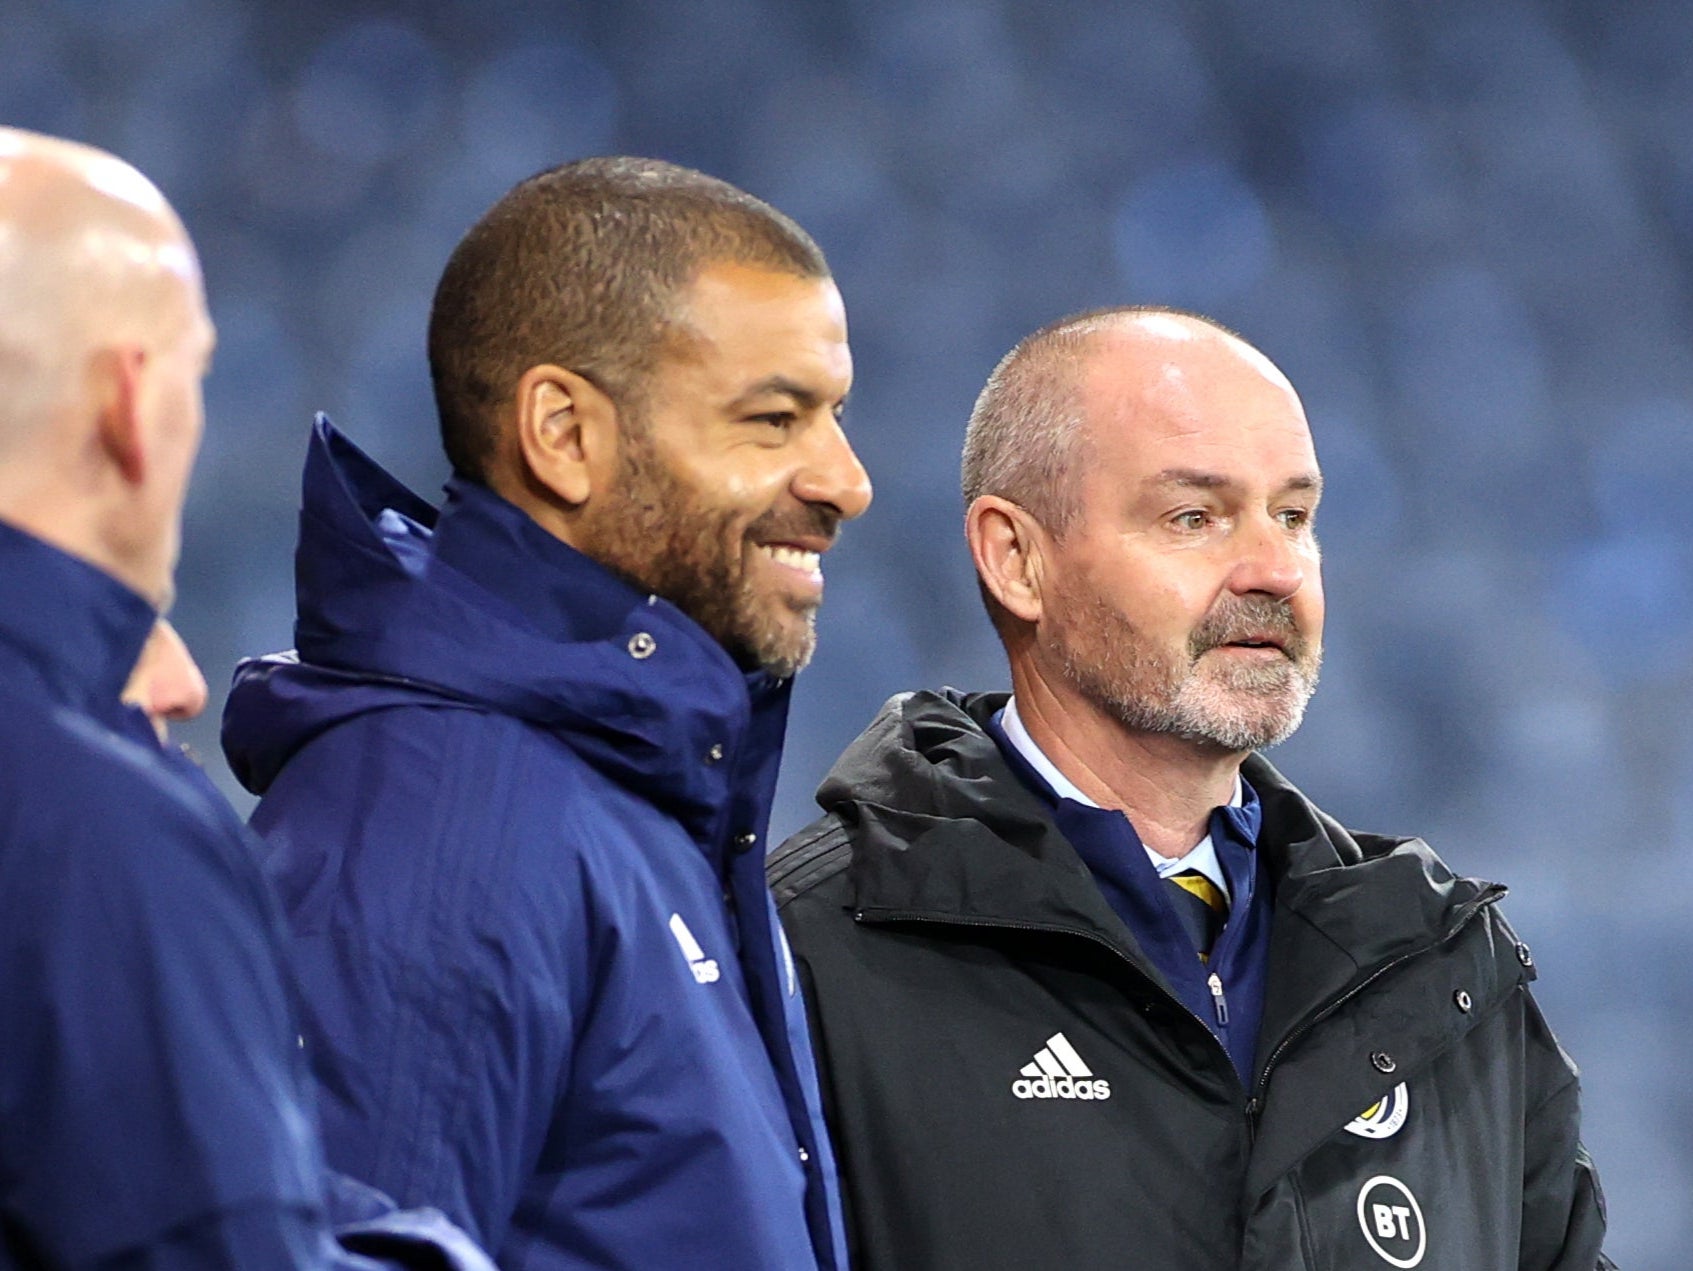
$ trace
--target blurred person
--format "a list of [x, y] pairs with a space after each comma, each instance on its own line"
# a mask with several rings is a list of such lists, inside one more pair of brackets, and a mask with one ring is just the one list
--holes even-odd
[[1316, 808], [1256, 753], [1293, 733], [1318, 680], [1325, 606], [1314, 525], [1322, 481], [1302, 405], [1286, 378], [1258, 351], [1209, 321], [1166, 310], [1118, 309], [1064, 319], [1021, 342], [994, 371], [970, 418], [963, 463], [967, 538], [987, 608], [1006, 651], [1013, 693], [922, 692], [894, 697], [820, 787], [824, 817], [773, 854], [769, 872], [806, 989], [857, 1265], [869, 1268], [1139, 1267], [1191, 1271], [1428, 1267], [1446, 1271], [1537, 1271], [1604, 1266], [1602, 1193], [1579, 1137], [1578, 1080], [1529, 994], [1533, 959], [1497, 910], [1503, 887], [1454, 875], [1421, 840], [1350, 832]]
[[571, 163], [518, 184], [469, 231], [448, 260], [431, 311], [429, 350], [442, 439], [454, 471], [440, 512], [395, 482], [320, 418], [309, 447], [298, 555], [297, 654], [244, 665], [225, 709], [224, 746], [238, 777], [263, 797], [254, 814], [302, 951], [311, 1055], [333, 1162], [405, 1199], [436, 1198], [508, 1267], [799, 1268], [840, 1265], [838, 1199], [797, 988], [763, 877], [765, 835], [793, 677], [812, 653], [823, 554], [872, 494], [839, 420], [852, 375], [844, 310], [822, 254], [798, 225], [730, 184], [662, 162], [608, 157]]
[[120, 696], [121, 701], [140, 710], [149, 722], [162, 745], [168, 742], [169, 726], [172, 722], [185, 722], [197, 717], [206, 708], [208, 689], [203, 673], [178, 632], [168, 619], [161, 617], [155, 621]]
[[[346, 1248], [475, 1269], [487, 1262], [435, 1214], [398, 1215], [369, 1189], [324, 1174], [283, 966], [284, 930], [245, 831], [230, 809], [183, 779], [120, 695], [171, 594], [182, 502], [202, 426], [201, 386], [214, 341], [194, 248], [160, 192], [129, 164], [87, 146], [0, 127], [0, 578], [6, 598], [0, 618], [0, 1038], [0, 1267], [78, 1268], [373, 1267], [336, 1244], [328, 1222], [344, 1217]], [[176, 690], [146, 669], [142, 694], [160, 715], [198, 710], [205, 685], [178, 664]]]

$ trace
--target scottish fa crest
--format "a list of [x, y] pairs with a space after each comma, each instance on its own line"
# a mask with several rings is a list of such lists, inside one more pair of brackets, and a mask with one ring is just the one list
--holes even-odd
[[1345, 1130], [1360, 1137], [1372, 1139], [1382, 1139], [1392, 1136], [1402, 1127], [1408, 1114], [1408, 1093], [1406, 1083], [1401, 1082], [1388, 1094], [1345, 1125]]

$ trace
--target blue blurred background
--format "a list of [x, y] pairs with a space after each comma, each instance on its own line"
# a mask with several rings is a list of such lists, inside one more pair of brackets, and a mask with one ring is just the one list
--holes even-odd
[[1049, 318], [1102, 303], [1159, 302], [1201, 309], [1239, 329], [1281, 363], [1304, 395], [1330, 485], [1323, 516], [1331, 626], [1327, 673], [1304, 730], [1273, 757], [1321, 803], [1360, 828], [1420, 832], [1459, 870], [1509, 882], [1511, 917], [1536, 950], [1546, 1011], [1585, 1072], [1587, 1140], [1609, 1185], [1615, 1257], [1632, 1269], [1679, 1271], [1693, 1261], [1693, 1117], [1687, 1049], [1693, 997], [1693, 343], [1686, 332], [1693, 267], [1693, 9], [1667, 0], [1282, 0], [1044, 0], [1040, 5], [939, 0], [634, 0], [570, 3], [151, 0], [0, 0], [0, 121], [83, 139], [122, 153], [159, 181], [199, 239], [221, 341], [208, 391], [210, 428], [190, 502], [178, 621], [213, 681], [214, 710], [184, 733], [244, 808], [217, 752], [216, 709], [236, 657], [289, 645], [296, 478], [311, 410], [327, 409], [361, 445], [431, 496], [443, 479], [421, 346], [437, 270], [463, 229], [512, 183], [538, 169], [593, 152], [647, 153], [707, 169], [769, 199], [807, 225], [827, 250], [849, 304], [858, 375], [849, 428], [877, 486], [877, 505], [831, 558], [821, 653], [801, 682], [776, 828], [785, 834], [810, 818], [809, 789], [888, 694], [916, 686], [999, 687], [1005, 676], [960, 544], [956, 459], [973, 394], [1008, 345]]

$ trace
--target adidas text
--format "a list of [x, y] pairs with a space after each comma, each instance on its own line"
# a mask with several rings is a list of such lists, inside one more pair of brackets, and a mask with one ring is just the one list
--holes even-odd
[[704, 985], [717, 982], [720, 978], [720, 969], [717, 961], [706, 957], [705, 953], [679, 914], [672, 913], [669, 923], [669, 927], [697, 983]]
[[1043, 1075], [1032, 1079], [1020, 1078], [1012, 1083], [1012, 1093], [1020, 1099], [1052, 1099], [1104, 1100], [1110, 1097], [1110, 1089], [1108, 1081], [1101, 1079], [1075, 1079], [1067, 1076], [1055, 1078]]
[[1111, 1097], [1108, 1081], [1094, 1078], [1094, 1074], [1062, 1032], [1052, 1035], [1031, 1062], [1021, 1067], [1019, 1078], [1012, 1082], [1012, 1094], [1021, 1099], [1053, 1099], [1102, 1100]]

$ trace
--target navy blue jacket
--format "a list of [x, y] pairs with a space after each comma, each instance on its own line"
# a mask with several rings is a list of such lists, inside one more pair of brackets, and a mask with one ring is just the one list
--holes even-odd
[[238, 776], [263, 797], [252, 823], [272, 844], [271, 870], [296, 933], [308, 1012], [306, 1036], [332, 1162], [407, 1201], [439, 1204], [509, 1267], [798, 1268], [840, 1265], [838, 1203], [798, 989], [763, 878], [764, 837], [787, 706], [788, 685], [744, 674], [696, 623], [566, 546], [484, 487], [454, 481], [439, 517], [319, 419], [307, 459], [298, 564], [298, 654], [243, 665], [225, 712], [225, 749]]
[[8, 525], [0, 524], [0, 864], [0, 1268], [374, 1267], [338, 1248], [328, 1229], [329, 1214], [358, 1219], [367, 1251], [399, 1254], [409, 1231], [420, 1254], [439, 1241], [457, 1249], [463, 1266], [487, 1265], [434, 1215], [403, 1215], [384, 1225], [385, 1200], [348, 1181], [325, 1179], [283, 966], [284, 927], [242, 825], [208, 787], [184, 779], [138, 712], [120, 705], [119, 694], [156, 617], [149, 605], [110, 576]]

